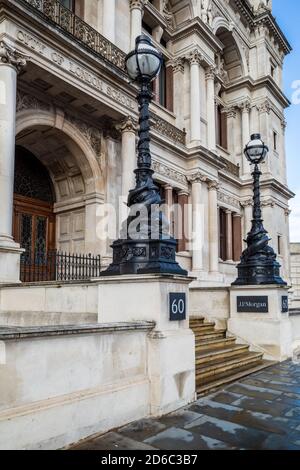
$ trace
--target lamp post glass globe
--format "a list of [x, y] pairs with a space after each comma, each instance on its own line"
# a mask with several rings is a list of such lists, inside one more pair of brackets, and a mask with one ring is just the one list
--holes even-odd
[[157, 76], [160, 71], [163, 59], [161, 53], [155, 49], [151, 42], [151, 39], [145, 35], [141, 35], [136, 38], [136, 45], [135, 50], [129, 53], [126, 58], [126, 66], [127, 72], [130, 78], [134, 81], [140, 82], [153, 80]]
[[251, 164], [258, 164], [262, 162], [265, 158], [269, 150], [262, 140], [260, 134], [253, 134], [250, 141], [246, 146], [244, 152], [245, 155], [248, 160]]

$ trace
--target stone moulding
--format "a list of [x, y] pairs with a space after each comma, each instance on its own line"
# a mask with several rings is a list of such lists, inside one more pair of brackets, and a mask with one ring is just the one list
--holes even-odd
[[155, 326], [155, 322], [143, 321], [137, 322], [111, 323], [95, 324], [50, 326], [28, 327], [10, 327], [0, 328], [0, 340], [4, 341], [13, 340], [18, 340], [42, 337], [65, 336], [88, 334], [102, 334], [114, 332], [131, 331], [145, 331], [152, 330]]
[[150, 117], [152, 124], [152, 129], [153, 129], [169, 138], [171, 140], [176, 143], [181, 143], [179, 144], [185, 145], [186, 143], [186, 132], [179, 129], [153, 113], [150, 113]]

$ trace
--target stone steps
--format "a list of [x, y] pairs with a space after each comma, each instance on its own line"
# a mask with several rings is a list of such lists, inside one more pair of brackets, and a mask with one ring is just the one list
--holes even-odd
[[213, 322], [205, 323], [202, 316], [197, 323], [197, 318], [193, 317], [190, 326], [195, 335], [196, 355], [196, 383], [197, 393], [202, 395], [224, 385], [263, 368], [270, 366], [273, 362], [263, 360], [263, 353], [259, 352], [250, 352], [248, 344], [236, 344], [236, 338], [232, 337], [226, 338], [227, 332], [225, 329], [216, 329]]

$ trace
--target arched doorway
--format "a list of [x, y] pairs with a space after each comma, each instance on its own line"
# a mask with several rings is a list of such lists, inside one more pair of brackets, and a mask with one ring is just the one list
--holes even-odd
[[56, 228], [53, 207], [55, 200], [51, 179], [47, 170], [35, 156], [35, 155], [25, 148], [21, 146], [16, 146], [15, 161], [14, 204], [13, 233], [15, 239], [25, 251], [21, 257], [21, 281], [29, 280], [35, 277], [45, 280], [44, 278], [51, 279], [51, 272], [45, 272], [45, 264], [47, 257], [56, 248], [55, 241]]

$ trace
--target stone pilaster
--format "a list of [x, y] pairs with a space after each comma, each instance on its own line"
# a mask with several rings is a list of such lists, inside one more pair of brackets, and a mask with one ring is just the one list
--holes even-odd
[[190, 65], [190, 133], [191, 131], [190, 138], [191, 142], [194, 146], [200, 144], [201, 138], [201, 117], [200, 94], [200, 65], [203, 60], [203, 57], [199, 51], [195, 48], [190, 54], [188, 58]]
[[134, 171], [136, 167], [137, 163], [136, 158], [136, 134], [138, 127], [137, 123], [132, 117], [128, 116], [122, 120], [121, 123], [116, 126], [118, 130], [122, 132], [122, 198], [127, 199], [129, 191], [134, 188], [135, 184], [135, 176]]
[[130, 33], [131, 40], [130, 41], [131, 49], [132, 51], [135, 47], [135, 41], [137, 36], [141, 35], [142, 31], [142, 24], [143, 10], [145, 5], [147, 4], [148, 0], [129, 0], [130, 10], [131, 35]]
[[183, 129], [185, 127], [184, 122], [184, 112], [183, 112], [185, 104], [184, 101], [184, 91], [183, 93], [184, 87], [184, 58], [176, 58], [173, 63], [173, 72], [174, 94], [174, 111], [176, 118], [176, 125], [179, 129]]
[[192, 254], [192, 270], [195, 272], [199, 272], [203, 270], [203, 255], [204, 233], [204, 207], [202, 199], [202, 187], [203, 183], [207, 181], [207, 177], [199, 171], [187, 177], [192, 186]]
[[239, 105], [239, 109], [241, 110], [242, 128], [242, 166], [241, 164], [242, 171], [242, 175], [249, 175], [251, 172], [249, 163], [244, 156], [243, 152], [245, 147], [249, 141], [250, 139], [250, 118], [251, 104], [249, 100], [246, 100]]
[[210, 66], [206, 69], [206, 73], [205, 75], [206, 79], [207, 109], [207, 141], [208, 149], [215, 152], [216, 146], [216, 125], [215, 118], [216, 114], [215, 103], [215, 66]]
[[116, 24], [115, 26], [116, 18], [116, 0], [103, 0], [103, 26], [102, 33], [107, 39], [113, 43], [115, 43], [115, 30]]
[[188, 226], [188, 201], [189, 195], [188, 191], [181, 190], [178, 194], [178, 206], [179, 210], [178, 225], [179, 232], [178, 251], [180, 252], [187, 251]]
[[227, 261], [233, 261], [233, 242], [232, 244], [233, 239], [233, 235], [232, 218], [232, 213], [230, 210], [226, 210], [226, 257]]
[[208, 181], [208, 193], [209, 227], [209, 268], [210, 272], [214, 273], [218, 273], [219, 269], [219, 243], [218, 220], [218, 210], [217, 193], [219, 186], [218, 182], [214, 180]]

